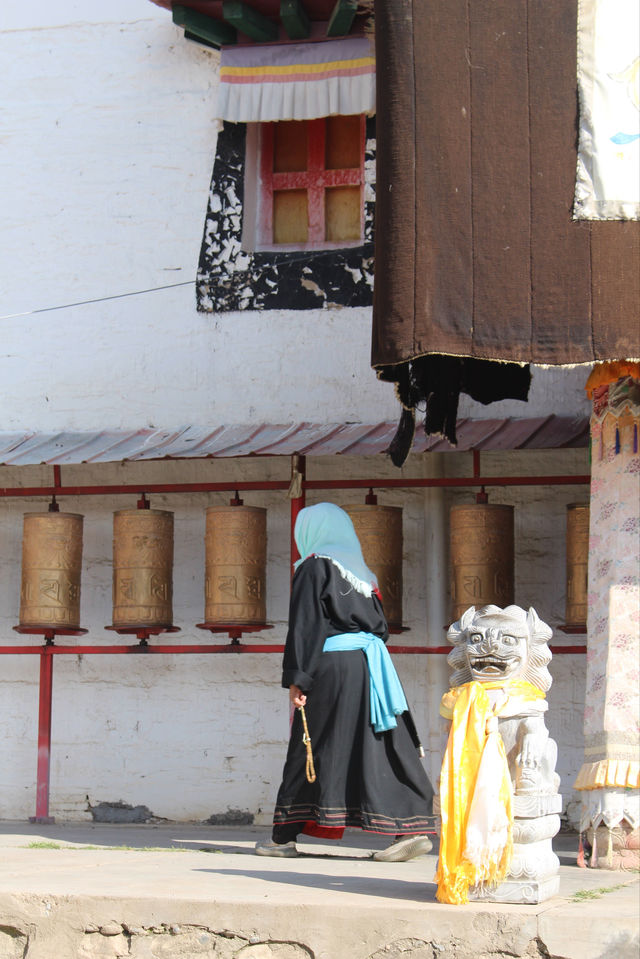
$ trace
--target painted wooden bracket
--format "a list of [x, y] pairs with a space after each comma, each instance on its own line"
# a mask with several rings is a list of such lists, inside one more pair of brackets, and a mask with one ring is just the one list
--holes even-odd
[[278, 39], [278, 25], [239, 0], [223, 0], [223, 17], [226, 22], [255, 41], [260, 42], [270, 42]]
[[311, 26], [309, 19], [303, 6], [300, 0], [281, 0], [280, 9], [280, 18], [288, 38], [292, 40], [297, 40], [306, 39], [310, 36]]
[[199, 39], [217, 48], [223, 45], [231, 45], [237, 43], [237, 32], [233, 26], [180, 5], [174, 5], [172, 9], [172, 17], [175, 24], [184, 28], [187, 39]]
[[220, 51], [221, 44], [219, 42], [213, 43], [185, 29], [184, 32], [184, 36], [185, 40], [192, 41], [202, 46]]
[[354, 19], [357, 12], [357, 0], [337, 0], [332, 12], [327, 29], [327, 36], [333, 37], [344, 36], [348, 34]]

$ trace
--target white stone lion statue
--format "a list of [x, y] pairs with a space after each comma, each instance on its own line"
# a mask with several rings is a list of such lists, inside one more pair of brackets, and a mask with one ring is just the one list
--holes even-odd
[[[447, 658], [452, 669], [451, 686], [455, 687], [474, 681], [490, 685], [489, 694], [499, 718], [499, 730], [504, 742], [515, 794], [530, 793], [557, 793], [560, 778], [555, 774], [557, 751], [556, 743], [550, 739], [544, 720], [547, 704], [544, 696], [553, 682], [547, 666], [552, 657], [548, 644], [552, 634], [551, 628], [540, 619], [533, 608], [526, 611], [514, 605], [505, 608], [490, 605], [479, 608], [471, 607], [449, 628], [447, 636], [454, 648]], [[535, 689], [541, 694], [537, 699]]]

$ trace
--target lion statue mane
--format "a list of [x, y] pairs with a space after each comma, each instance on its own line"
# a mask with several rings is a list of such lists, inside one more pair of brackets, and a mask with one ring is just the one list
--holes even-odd
[[[535, 610], [531, 608], [526, 612], [520, 607], [513, 605], [503, 608], [491, 605], [478, 608], [471, 606], [463, 614], [461, 618], [450, 626], [446, 637], [455, 646], [448, 657], [448, 664], [452, 668], [451, 685], [458, 686], [473, 680], [484, 681], [499, 679], [502, 671], [506, 681], [517, 679], [524, 680], [546, 693], [552, 684], [551, 675], [547, 667], [552, 658], [548, 643], [552, 636], [552, 629], [539, 618]], [[472, 668], [472, 663], [480, 665], [483, 657], [487, 664], [486, 668]], [[487, 636], [492, 650], [489, 655], [486, 645]]]

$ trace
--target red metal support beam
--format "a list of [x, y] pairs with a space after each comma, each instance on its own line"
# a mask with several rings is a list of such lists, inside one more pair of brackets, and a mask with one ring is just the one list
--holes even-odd
[[293, 578], [293, 565], [299, 557], [294, 534], [296, 520], [299, 513], [305, 507], [306, 499], [305, 492], [306, 470], [306, 458], [299, 454], [294, 454], [291, 459], [291, 476], [290, 495], [291, 499], [290, 522], [290, 542], [291, 574]]
[[305, 485], [306, 490], [319, 489], [346, 489], [369, 488], [373, 485], [376, 488], [432, 488], [494, 486], [567, 485], [588, 485], [591, 479], [590, 475], [580, 475], [552, 474], [550, 475], [522, 476], [448, 477], [389, 479], [377, 478], [373, 480], [306, 480]]
[[[303, 491], [314, 490], [369, 489], [372, 485], [379, 489], [426, 488], [471, 488], [485, 486], [537, 486], [589, 485], [591, 478], [588, 474], [581, 475], [550, 474], [552, 475], [512, 476], [407, 478], [397, 479], [307, 480], [303, 480]], [[211, 482], [160, 484], [148, 483], [109, 485], [21, 487], [0, 487], [0, 498], [102, 495], [139, 495], [143, 492], [160, 494], [214, 492], [289, 490], [290, 482], [284, 481]]]
[[49, 814], [50, 761], [51, 747], [52, 690], [53, 670], [53, 660], [51, 652], [55, 647], [48, 645], [39, 648], [40, 660], [39, 696], [38, 742], [37, 767], [36, 804], [35, 816], [30, 818], [30, 822], [41, 823], [51, 823], [55, 821]]
[[[60, 464], [53, 464], [54, 480], [53, 486], [29, 487], [0, 487], [0, 498], [102, 495], [142, 495], [148, 493], [168, 494], [241, 491], [274, 491], [291, 489], [295, 477], [302, 480], [298, 496], [292, 500], [298, 512], [304, 505], [306, 490], [361, 489], [372, 487], [371, 479], [306, 480], [305, 455], [296, 453], [291, 456], [292, 475], [290, 483], [285, 480], [262, 481], [130, 484], [62, 485]], [[374, 485], [378, 488], [398, 489], [407, 488], [469, 488], [489, 486], [572, 485], [589, 485], [590, 475], [572, 475], [562, 474], [519, 476], [480, 476], [480, 452], [473, 449], [473, 475], [469, 477], [452, 477], [376, 479]]]
[[[42, 654], [45, 649], [48, 658], [58, 655], [66, 655], [167, 654], [243, 654], [282, 653], [285, 649], [283, 644], [247, 644], [239, 642], [232, 642], [224, 644], [173, 644], [151, 645], [141, 643], [134, 645], [110, 645], [26, 646], [0, 646], [0, 655], [23, 655]], [[391, 645], [387, 647], [389, 653], [401, 655], [443, 655], [452, 652], [452, 646], [399, 646]], [[564, 646], [549, 646], [553, 654], [578, 654], [586, 652], [586, 645], [568, 645]]]
[[287, 481], [274, 481], [252, 482], [215, 482], [156, 484], [150, 483], [107, 485], [66, 486], [27, 487], [17, 488], [0, 488], [0, 497], [44, 497], [65, 495], [70, 496], [97, 495], [111, 495], [124, 494], [141, 496], [143, 492], [149, 493], [187, 493], [210, 492], [232, 492], [238, 490], [286, 490], [289, 485]]

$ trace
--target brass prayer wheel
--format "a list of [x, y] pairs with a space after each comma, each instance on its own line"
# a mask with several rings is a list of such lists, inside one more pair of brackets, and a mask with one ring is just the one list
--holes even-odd
[[80, 599], [83, 523], [83, 515], [60, 512], [26, 513], [23, 521], [22, 573], [19, 622], [21, 626], [40, 626], [76, 629], [80, 624]]
[[361, 545], [364, 559], [366, 564], [376, 576], [382, 598], [385, 616], [390, 627], [398, 627], [402, 624], [403, 573], [402, 564], [403, 542], [402, 519], [402, 508], [385, 506], [363, 504], [344, 507], [350, 517]]
[[589, 546], [589, 504], [572, 503], [567, 506], [566, 549], [566, 597], [565, 624], [585, 626], [587, 619], [588, 560]]
[[452, 621], [458, 620], [464, 611], [471, 606], [479, 607], [490, 604], [503, 608], [514, 603], [514, 510], [512, 506], [478, 503], [453, 506], [450, 512], [450, 544], [452, 568]]
[[156, 627], [168, 627], [172, 625], [173, 615], [172, 601], [173, 585], [172, 581], [173, 553], [173, 513], [161, 510], [132, 508], [114, 512], [113, 535], [113, 626], [122, 628], [139, 626]]
[[214, 624], [263, 624], [266, 619], [266, 509], [241, 505], [229, 506], [213, 506], [206, 509], [205, 556], [205, 622]]

